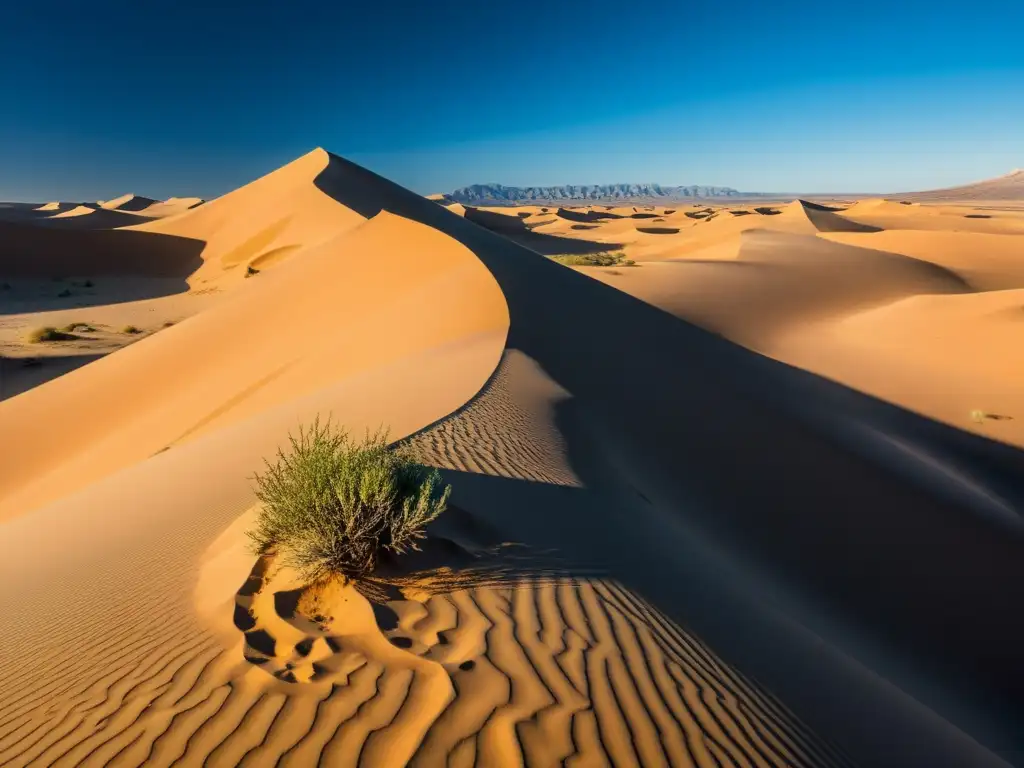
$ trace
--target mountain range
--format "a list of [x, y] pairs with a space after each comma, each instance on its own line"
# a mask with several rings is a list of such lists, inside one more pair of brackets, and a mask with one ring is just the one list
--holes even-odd
[[539, 201], [597, 200], [680, 199], [734, 197], [750, 197], [750, 193], [742, 193], [730, 187], [696, 185], [682, 186], [666, 186], [650, 183], [622, 184], [517, 187], [498, 184], [476, 184], [458, 189], [444, 197], [446, 201], [468, 204], [492, 203], [513, 203]]

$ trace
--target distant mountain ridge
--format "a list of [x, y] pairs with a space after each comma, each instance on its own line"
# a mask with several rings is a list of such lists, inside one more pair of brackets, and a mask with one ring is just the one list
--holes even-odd
[[665, 186], [658, 184], [646, 183], [642, 184], [573, 185], [523, 187], [509, 186], [498, 184], [476, 184], [458, 189], [444, 197], [447, 201], [468, 204], [478, 204], [484, 202], [506, 203], [540, 201], [597, 200], [676, 199], [735, 197], [753, 196], [729, 187], [695, 185], [683, 186]]
[[919, 201], [967, 200], [1024, 200], [1024, 170], [1018, 169], [1002, 176], [955, 187], [902, 194], [897, 196], [904, 199]]

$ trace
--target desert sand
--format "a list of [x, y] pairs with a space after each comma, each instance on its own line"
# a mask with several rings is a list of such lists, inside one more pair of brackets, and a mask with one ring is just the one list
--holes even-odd
[[[128, 197], [98, 205], [49, 204], [0, 209], [1, 372], [30, 371], [1, 402], [0, 557], [0, 765], [736, 765], [1001, 766], [1024, 756], [1017, 714], [1024, 685], [1024, 562], [1021, 310], [1024, 215], [959, 206], [861, 200], [843, 209], [800, 201], [768, 206], [444, 208], [321, 149], [216, 200], [155, 203]], [[366, 584], [304, 584], [272, 556], [255, 557], [244, 534], [256, 511], [251, 477], [298, 426], [328, 414], [355, 433], [383, 426], [453, 484], [451, 507], [430, 529], [424, 551], [388, 563]], [[566, 267], [548, 255], [619, 253], [635, 266]], [[33, 344], [24, 338], [33, 327], [81, 322], [70, 339]]]

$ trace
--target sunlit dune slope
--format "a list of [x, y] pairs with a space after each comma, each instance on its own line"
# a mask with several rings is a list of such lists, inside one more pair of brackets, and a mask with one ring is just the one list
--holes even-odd
[[[292, 267], [267, 274], [226, 303], [75, 372], [0, 405], [0, 420], [5, 434], [21, 434], [18, 452], [4, 463], [0, 483], [3, 516], [15, 515], [206, 431], [326, 387], [333, 382], [421, 350], [501, 330], [506, 321], [500, 293], [472, 255], [428, 229], [385, 215], [321, 245]], [[66, 424], [57, 448], [48, 432], [32, 428], [41, 421]], [[465, 299], [436, 307], [439, 292], [456, 291]]]
[[1024, 236], [955, 231], [933, 231], [894, 229], [870, 234], [848, 233], [830, 233], [824, 236], [828, 239], [862, 247], [901, 254], [941, 266], [957, 274], [976, 291], [992, 291], [1024, 287]]
[[104, 209], [139, 212], [157, 203], [157, 201], [153, 199], [129, 193], [115, 198], [99, 203], [100, 207]]
[[178, 215], [139, 224], [131, 229], [201, 240], [207, 243], [202, 253], [203, 267], [190, 278], [190, 284], [196, 286], [226, 277], [237, 278], [244, 276], [247, 267], [261, 269], [290, 257], [300, 248], [323, 242], [360, 224], [365, 219], [345, 208], [315, 186], [311, 181], [320, 174], [330, 175], [328, 156], [323, 152], [313, 152], [235, 191]]
[[755, 348], [766, 348], [777, 335], [794, 326], [844, 317], [852, 312], [921, 293], [963, 293], [969, 290], [963, 279], [940, 266], [895, 254], [824, 241], [812, 235], [763, 230], [749, 230], [726, 238], [720, 243], [669, 261], [657, 262], [611, 274], [595, 269], [593, 276], [713, 331]]

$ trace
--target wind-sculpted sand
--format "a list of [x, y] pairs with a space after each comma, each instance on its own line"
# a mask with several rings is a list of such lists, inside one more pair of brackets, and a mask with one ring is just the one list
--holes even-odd
[[[9, 449], [0, 468], [0, 765], [390, 765], [1003, 766], [1019, 760], [1022, 624], [1013, 606], [1024, 602], [1024, 491], [1012, 329], [1016, 311], [1015, 218], [976, 219], [945, 241], [924, 206], [860, 203], [846, 211], [801, 201], [764, 207], [446, 209], [320, 149], [220, 199], [112, 229], [83, 223], [106, 213], [138, 218], [158, 204], [128, 196], [54, 223], [66, 205], [5, 208], [0, 279], [9, 283], [8, 331], [94, 318], [103, 340], [120, 317], [175, 317], [69, 371], [0, 401], [0, 438]], [[277, 552], [253, 555], [245, 535], [257, 509], [250, 478], [294, 430], [327, 415], [357, 434], [381, 426], [453, 485], [450, 507], [430, 528], [422, 552], [386, 560], [368, 580], [302, 582]], [[954, 374], [959, 394], [985, 411], [982, 423], [968, 422], [917, 392], [922, 377]], [[625, 252], [638, 266], [566, 268], [546, 255]], [[930, 332], [972, 349], [971, 366], [956, 365], [945, 346], [923, 343]], [[869, 392], [892, 380], [887, 403], [828, 379], [830, 374]], [[887, 221], [900, 215], [909, 234], [902, 239]], [[975, 259], [968, 237], [992, 246]]]
[[[615, 253], [636, 262], [637, 266], [579, 267], [587, 274], [759, 352], [821, 374], [958, 427], [1024, 447], [1024, 391], [1016, 384], [1024, 378], [1024, 356], [1018, 343], [1020, 291], [1024, 289], [1024, 212], [957, 205], [930, 205], [869, 198], [842, 206], [797, 201], [784, 205], [713, 207], [689, 204], [678, 209], [589, 207], [542, 214], [532, 206], [465, 213], [468, 219], [545, 254]], [[642, 225], [659, 221], [657, 229]]]

